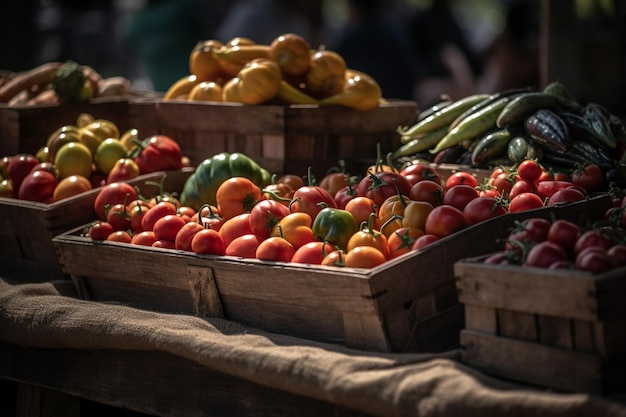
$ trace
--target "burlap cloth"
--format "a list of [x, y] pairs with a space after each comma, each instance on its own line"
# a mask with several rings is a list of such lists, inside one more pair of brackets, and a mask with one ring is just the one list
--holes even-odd
[[0, 340], [19, 345], [46, 348], [115, 349], [162, 351], [195, 361], [203, 366], [266, 386], [348, 407], [379, 416], [526, 416], [586, 416], [626, 416], [626, 403], [580, 394], [560, 394], [530, 389], [488, 377], [460, 363], [458, 350], [439, 354], [384, 354], [359, 351], [282, 335], [271, 334], [222, 319], [204, 319], [191, 316], [151, 312], [118, 305], [76, 299], [69, 283], [43, 283], [14, 285], [0, 279]]

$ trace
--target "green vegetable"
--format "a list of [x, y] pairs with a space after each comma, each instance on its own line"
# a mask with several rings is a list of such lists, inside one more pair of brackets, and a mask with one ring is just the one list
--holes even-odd
[[313, 234], [318, 240], [336, 245], [341, 249], [346, 250], [348, 241], [352, 235], [358, 231], [358, 227], [352, 214], [346, 210], [335, 208], [326, 207], [319, 212], [314, 221], [312, 226]]
[[222, 183], [232, 177], [244, 177], [249, 179], [261, 188], [270, 184], [271, 174], [265, 169], [260, 166], [256, 161], [241, 153], [231, 153], [223, 152], [206, 159], [198, 165], [195, 171], [187, 180], [185, 184], [180, 198], [181, 204], [192, 207], [197, 210], [204, 204], [216, 205], [216, 194], [217, 190]]
[[61, 102], [77, 102], [85, 99], [84, 92], [85, 86], [87, 81], [83, 72], [82, 66], [73, 61], [68, 61], [58, 68], [52, 82], [53, 89]]

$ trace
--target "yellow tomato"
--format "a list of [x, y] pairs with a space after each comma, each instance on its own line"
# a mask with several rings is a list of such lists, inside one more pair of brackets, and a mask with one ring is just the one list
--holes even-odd
[[84, 128], [92, 131], [103, 140], [109, 138], [113, 138], [120, 139], [120, 134], [119, 129], [116, 124], [111, 121], [104, 119], [97, 119], [83, 127]]
[[92, 185], [89, 179], [81, 175], [71, 175], [71, 176], [64, 178], [60, 180], [54, 191], [53, 196], [53, 201], [55, 202], [81, 193], [92, 189]]
[[118, 160], [126, 156], [127, 151], [124, 145], [119, 139], [111, 138], [107, 138], [98, 146], [94, 155], [94, 161], [98, 170], [103, 174], [108, 175], [108, 174], [114, 166]]
[[56, 154], [54, 163], [59, 173], [59, 180], [73, 175], [81, 175], [88, 178], [90, 177], [92, 170], [92, 154], [87, 146], [79, 142], [71, 142], [63, 145]]

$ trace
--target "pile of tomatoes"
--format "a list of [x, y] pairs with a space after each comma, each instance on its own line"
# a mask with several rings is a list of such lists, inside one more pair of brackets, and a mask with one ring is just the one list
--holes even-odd
[[[87, 234], [96, 240], [107, 240], [215, 255], [225, 255], [273, 261], [370, 268], [412, 251], [421, 249], [445, 237], [494, 217], [512, 212], [537, 208], [545, 205], [587, 199], [587, 189], [568, 178], [555, 179], [534, 161], [528, 160], [511, 169], [498, 168], [481, 184], [473, 172], [458, 171], [444, 179], [433, 165], [417, 161], [398, 170], [389, 165], [371, 166], [361, 178], [342, 172], [327, 174], [318, 184], [311, 174], [304, 178], [287, 174], [263, 189], [244, 177], [233, 177], [222, 183], [216, 191], [216, 205], [207, 204], [198, 210], [181, 205], [174, 195], [162, 194], [147, 201], [130, 186], [123, 183], [107, 184], [99, 194], [94, 207], [99, 219], [88, 227]], [[520, 196], [525, 198], [522, 203], [514, 203]], [[516, 193], [523, 183], [527, 188]]]

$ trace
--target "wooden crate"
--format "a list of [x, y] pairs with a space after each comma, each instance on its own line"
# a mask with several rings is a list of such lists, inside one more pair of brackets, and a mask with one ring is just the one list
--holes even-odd
[[[0, 197], [0, 276], [17, 281], [45, 281], [64, 277], [52, 239], [56, 235], [86, 224], [95, 219], [93, 205], [100, 187], [81, 194], [49, 204]], [[163, 171], [140, 176], [128, 182], [138, 187], [144, 197], [153, 195], [159, 190], [156, 186], [144, 184], [148, 181], [159, 181], [164, 175]], [[186, 168], [180, 171], [166, 172], [165, 186], [174, 189], [182, 189], [182, 185], [193, 169]]]
[[339, 159], [345, 159], [348, 172], [358, 175], [376, 160], [378, 143], [384, 155], [400, 147], [400, 138], [396, 130], [397, 126], [414, 124], [417, 114], [416, 102], [409, 101], [391, 101], [372, 111], [364, 113], [341, 107], [321, 107], [313, 105], [298, 105], [286, 106], [270, 105], [248, 106], [236, 103], [224, 103], [220, 104], [178, 101], [165, 101], [158, 99], [137, 99], [130, 102], [130, 124], [138, 129], [142, 137], [160, 133], [170, 136], [180, 144], [184, 154], [190, 158], [192, 165], [196, 166], [204, 159], [220, 152], [242, 152], [273, 173], [290, 173], [306, 176], [309, 165], [316, 177], [321, 178], [329, 168], [337, 166]]
[[461, 333], [462, 358], [465, 362], [486, 372], [513, 380], [562, 391], [609, 394], [626, 392], [626, 383], [623, 377], [626, 370], [626, 305], [623, 300], [626, 293], [626, 267], [595, 275], [582, 271], [545, 269], [483, 264], [483, 257], [463, 259], [454, 264], [459, 300], [465, 307], [465, 326]]
[[[93, 242], [78, 235], [76, 230], [59, 235], [54, 239], [64, 270], [73, 280], [78, 291], [83, 297], [99, 301], [115, 301], [143, 308], [178, 313], [222, 317], [270, 331], [341, 344], [372, 351], [421, 352], [442, 351], [458, 345], [458, 338], [464, 322], [463, 309], [456, 296], [453, 265], [458, 260], [497, 249], [497, 237], [504, 237], [515, 221], [532, 214], [528, 212], [499, 217], [440, 240], [424, 249], [407, 254], [372, 269], [339, 268], [203, 255], [182, 251], [143, 247], [111, 242]], [[585, 214], [586, 206], [607, 202], [608, 198], [572, 204], [568, 211]], [[534, 215], [551, 216], [552, 209], [533, 210]]]
[[63, 125], [76, 124], [77, 117], [84, 112], [92, 114], [96, 119], [106, 119], [116, 123], [121, 133], [129, 128], [129, 99], [121, 97], [115, 98], [108, 98], [104, 97], [94, 99], [88, 102], [76, 103], [69, 103], [61, 105], [29, 106], [14, 106], [0, 105], [0, 156], [9, 156], [21, 153], [28, 153], [35, 154], [46, 142], [50, 134]]

